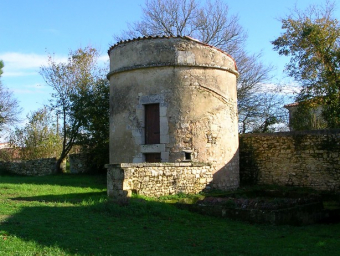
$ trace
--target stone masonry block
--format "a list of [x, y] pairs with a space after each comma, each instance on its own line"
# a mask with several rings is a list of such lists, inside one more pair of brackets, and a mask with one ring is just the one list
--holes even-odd
[[163, 106], [160, 106], [160, 110], [159, 108], [160, 113], [160, 117], [166, 117], [167, 113], [167, 107]]
[[143, 153], [151, 153], [164, 152], [165, 150], [165, 145], [163, 144], [147, 144], [145, 145], [141, 145], [140, 151]]
[[169, 160], [169, 152], [161, 152], [161, 156], [162, 162], [168, 162]]
[[166, 117], [164, 117], [160, 116], [160, 134], [163, 135], [167, 135], [169, 132], [168, 118]]
[[170, 142], [170, 138], [168, 134], [164, 135], [161, 134], [160, 137], [160, 143], [162, 143], [166, 144]]
[[134, 157], [133, 159], [133, 163], [142, 163], [143, 162], [143, 158], [141, 157]]

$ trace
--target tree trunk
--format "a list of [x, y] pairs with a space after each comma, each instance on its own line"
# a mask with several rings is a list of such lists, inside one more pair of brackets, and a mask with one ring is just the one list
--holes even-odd
[[61, 157], [57, 159], [55, 168], [57, 169], [55, 169], [57, 174], [59, 174], [63, 173], [62, 170], [61, 165], [64, 159], [64, 158]]

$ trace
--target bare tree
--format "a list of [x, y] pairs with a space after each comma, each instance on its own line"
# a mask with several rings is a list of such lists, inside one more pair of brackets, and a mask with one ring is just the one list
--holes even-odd
[[239, 77], [237, 83], [238, 110], [239, 122], [239, 133], [260, 132], [270, 132], [266, 129], [258, 129], [270, 120], [271, 126], [272, 124], [285, 122], [284, 114], [282, 112], [284, 103], [283, 96], [280, 86], [266, 86], [265, 82], [271, 80], [270, 71], [272, 70], [272, 66], [266, 66], [262, 63], [258, 61], [261, 57], [261, 53], [249, 55], [244, 52], [238, 52], [238, 70], [241, 75]]
[[[247, 39], [247, 34], [239, 23], [239, 17], [230, 13], [228, 5], [224, 2], [220, 0], [211, 1], [207, 0], [204, 5], [200, 5], [197, 0], [146, 0], [141, 20], [128, 25], [128, 30], [123, 31], [120, 35], [115, 35], [114, 39], [118, 41], [139, 37], [148, 36], [158, 36], [162, 35], [171, 36], [191, 36], [203, 42], [221, 49], [229, 53], [236, 61], [240, 75], [238, 79], [237, 89], [238, 91], [238, 104], [240, 123], [241, 127], [240, 132], [252, 131], [248, 125], [246, 116], [249, 116], [249, 109], [258, 106], [257, 112], [259, 117], [261, 112], [260, 110], [264, 101], [261, 97], [265, 97], [267, 94], [255, 95], [263, 84], [271, 78], [269, 74], [273, 68], [260, 62], [261, 53], [251, 55], [245, 51], [245, 43]], [[254, 99], [258, 100], [254, 106], [253, 102]], [[253, 105], [249, 106], [251, 101]]]
[[[7, 89], [2, 86], [1, 79], [0, 81], [0, 131], [2, 131], [5, 126], [10, 126], [14, 124], [19, 121], [19, 117], [18, 117], [21, 111], [17, 100], [14, 98], [12, 93]], [[2, 69], [4, 65], [2, 61], [0, 61], [0, 78], [3, 72]]]
[[113, 37], [118, 41], [143, 36], [157, 36], [161, 35], [174, 36], [191, 36], [203, 42], [217, 47], [230, 53], [234, 53], [242, 48], [247, 37], [247, 35], [243, 29], [239, 24], [239, 19], [237, 15], [230, 15], [229, 8], [222, 0], [207, 1], [205, 5], [201, 6], [194, 0], [147, 0], [143, 9], [143, 15], [142, 20], [128, 25], [128, 30], [124, 31], [119, 35]]
[[19, 121], [19, 117], [18, 117], [21, 111], [21, 110], [17, 101], [13, 96], [13, 95], [9, 90], [4, 88], [1, 84], [1, 81], [0, 83], [0, 132], [4, 127], [5, 126], [10, 126], [14, 124]]

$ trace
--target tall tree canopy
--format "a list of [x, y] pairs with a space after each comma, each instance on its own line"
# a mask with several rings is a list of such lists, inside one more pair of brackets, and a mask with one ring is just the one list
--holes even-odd
[[285, 18], [281, 19], [283, 32], [282, 35], [272, 42], [274, 48], [280, 55], [291, 56], [290, 62], [286, 66], [287, 73], [302, 85], [302, 91], [298, 94], [297, 99], [304, 108], [313, 108], [317, 104], [322, 104], [322, 115], [329, 128], [340, 128], [340, 28], [338, 20], [333, 17], [335, 4], [327, 1], [325, 6], [310, 6], [307, 10], [303, 11], [296, 9], [289, 15]]
[[118, 41], [143, 36], [158, 36], [162, 35], [173, 36], [191, 36], [203, 42], [221, 49], [229, 53], [236, 61], [240, 75], [237, 86], [238, 92], [238, 104], [240, 132], [250, 132], [255, 128], [257, 129], [264, 125], [269, 119], [274, 120], [272, 114], [268, 115], [263, 115], [263, 110], [273, 106], [273, 102], [265, 107], [263, 103], [269, 100], [267, 91], [260, 94], [258, 94], [264, 82], [270, 79], [271, 66], [267, 66], [260, 62], [261, 53], [255, 54], [248, 54], [245, 50], [245, 44], [247, 35], [243, 28], [240, 26], [238, 16], [230, 13], [228, 6], [224, 1], [219, 0], [211, 1], [206, 1], [202, 6], [198, 0], [147, 0], [143, 9], [143, 15], [140, 21], [128, 25], [128, 30], [122, 32], [122, 34], [113, 37]]
[[[97, 62], [99, 55], [95, 49], [88, 47], [70, 52], [67, 63], [57, 63], [53, 60], [53, 56], [48, 57], [49, 65], [41, 68], [40, 73], [43, 77], [46, 83], [53, 88], [54, 92], [52, 95], [51, 107], [56, 111], [61, 120], [61, 124], [62, 148], [57, 161], [57, 171], [60, 171], [60, 165], [75, 144], [82, 138], [88, 134], [90, 129], [89, 120], [95, 119], [95, 117], [89, 118], [89, 113], [94, 113], [90, 104], [91, 96], [96, 96], [97, 88], [101, 86], [106, 74], [104, 70], [100, 69]], [[102, 115], [108, 119], [107, 113], [102, 113]], [[106, 105], [108, 109], [108, 102], [101, 102]], [[99, 92], [98, 97], [102, 97]]]
[[77, 101], [77, 105], [81, 106], [83, 122], [82, 131], [78, 136], [77, 143], [81, 148], [83, 153], [86, 153], [87, 157], [87, 168], [94, 172], [106, 172], [104, 165], [109, 163], [109, 93], [109, 82], [104, 76], [102, 79], [98, 79], [93, 87], [89, 90], [85, 91], [75, 99]]

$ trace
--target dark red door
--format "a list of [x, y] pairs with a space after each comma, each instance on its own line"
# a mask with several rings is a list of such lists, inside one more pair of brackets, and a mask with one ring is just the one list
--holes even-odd
[[145, 144], [159, 144], [160, 142], [160, 121], [159, 104], [148, 104], [150, 105], [145, 105]]

